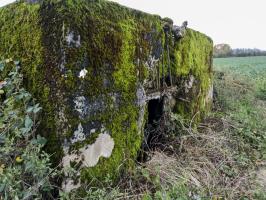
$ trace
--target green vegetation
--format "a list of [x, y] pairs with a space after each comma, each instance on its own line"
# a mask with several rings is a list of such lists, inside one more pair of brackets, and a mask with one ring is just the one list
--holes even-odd
[[266, 57], [249, 57], [245, 58], [216, 59], [215, 64], [216, 73], [217, 97], [220, 102], [221, 107], [228, 116], [238, 124], [238, 134], [254, 148], [259, 152], [262, 157], [266, 158], [266, 108], [265, 99], [266, 65]]
[[54, 176], [57, 171], [51, 168], [50, 157], [47, 153], [43, 152], [42, 149], [46, 142], [46, 139], [37, 134], [36, 130], [38, 123], [38, 115], [40, 112], [41, 108], [27, 91], [23, 88], [22, 83], [23, 78], [19, 71], [19, 66], [17, 61], [16, 63], [16, 67], [13, 61], [7, 61], [10, 63], [0, 62], [0, 74], [8, 66], [11, 70], [3, 81], [0, 82], [0, 164], [0, 199], [6, 200], [9, 199], [35, 199], [44, 198], [44, 194], [48, 195], [53, 188], [50, 182], [50, 178]]
[[[238, 154], [234, 157], [238, 163], [245, 163], [247, 173], [258, 173], [259, 170], [265, 170], [265, 166], [264, 164], [266, 157], [266, 103], [265, 99], [266, 65], [266, 57], [247, 57], [245, 58], [222, 58], [214, 60], [215, 71], [216, 101], [218, 105], [216, 115], [221, 115], [222, 118], [228, 120], [230, 126], [232, 130], [231, 134], [233, 135], [238, 144]], [[246, 185], [253, 190], [259, 190], [260, 186], [256, 185], [256, 178], [251, 176], [249, 184]], [[254, 199], [266, 199], [266, 193], [255, 193]], [[257, 177], [257, 179], [262, 179], [262, 187], [265, 187], [266, 177]]]

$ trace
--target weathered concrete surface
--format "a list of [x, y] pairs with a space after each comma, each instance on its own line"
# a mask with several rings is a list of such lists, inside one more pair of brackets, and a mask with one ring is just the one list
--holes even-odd
[[[194, 117], [197, 122], [210, 105], [212, 85], [212, 40], [204, 35], [188, 28], [177, 41], [173, 35], [171, 20], [163, 20], [159, 16], [151, 15], [127, 8], [114, 3], [102, 0], [80, 0], [54, 1], [50, 0], [43, 3], [21, 3], [15, 3], [0, 9], [0, 59], [12, 58], [21, 61], [22, 71], [25, 78], [25, 86], [43, 107], [40, 126], [38, 131], [48, 139], [46, 150], [53, 155], [54, 164], [67, 160], [66, 166], [76, 169], [75, 179], [68, 177], [69, 181], [65, 183], [66, 189], [78, 187], [80, 182], [84, 182], [93, 178], [102, 179], [108, 174], [115, 179], [120, 172], [127, 171], [134, 168], [134, 161], [142, 144], [144, 126], [147, 116], [147, 101], [153, 92], [163, 91], [168, 88], [177, 88], [174, 97], [173, 111], [179, 113], [188, 118]], [[165, 26], [169, 31], [165, 35]], [[87, 161], [89, 151], [89, 158], [94, 160]]]

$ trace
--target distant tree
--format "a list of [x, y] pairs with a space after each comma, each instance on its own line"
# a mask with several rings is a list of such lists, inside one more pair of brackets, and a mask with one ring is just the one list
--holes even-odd
[[227, 57], [231, 55], [232, 50], [230, 46], [231, 45], [225, 44], [218, 44], [214, 46], [214, 57]]

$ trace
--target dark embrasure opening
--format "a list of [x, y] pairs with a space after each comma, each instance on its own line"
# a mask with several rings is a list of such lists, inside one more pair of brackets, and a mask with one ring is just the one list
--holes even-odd
[[164, 103], [163, 99], [151, 99], [148, 103], [148, 118], [145, 126], [144, 133], [144, 138], [140, 152], [138, 157], [138, 161], [141, 162], [145, 162], [149, 160], [150, 159], [149, 152], [153, 151], [156, 147], [160, 139], [160, 135], [161, 133], [160, 131], [161, 121], [163, 114]]

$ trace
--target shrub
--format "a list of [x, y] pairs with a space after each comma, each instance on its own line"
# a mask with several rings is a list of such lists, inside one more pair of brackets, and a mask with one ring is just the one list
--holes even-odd
[[41, 108], [38, 103], [37, 105], [29, 92], [27, 92], [22, 86], [23, 77], [19, 72], [19, 63], [8, 60], [0, 63], [0, 72], [2, 72], [7, 65], [12, 70], [6, 78], [2, 81], [0, 79], [0, 199], [33, 199], [43, 198], [44, 194], [48, 194], [52, 187], [49, 181], [49, 177], [54, 175], [55, 171], [50, 166], [49, 155], [45, 153], [41, 150], [46, 141], [44, 138], [36, 134], [37, 118]]

